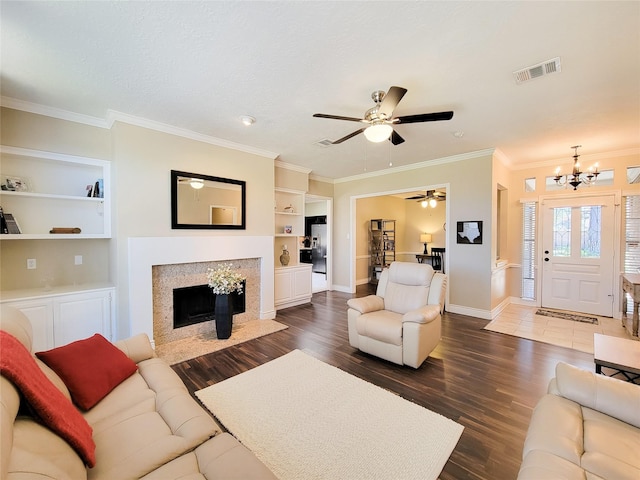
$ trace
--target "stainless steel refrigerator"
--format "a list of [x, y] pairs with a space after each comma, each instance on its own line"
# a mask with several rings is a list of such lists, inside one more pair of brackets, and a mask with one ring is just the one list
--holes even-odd
[[312, 224], [311, 229], [312, 264], [312, 272], [326, 274], [326, 259], [327, 237], [327, 228], [326, 224]]

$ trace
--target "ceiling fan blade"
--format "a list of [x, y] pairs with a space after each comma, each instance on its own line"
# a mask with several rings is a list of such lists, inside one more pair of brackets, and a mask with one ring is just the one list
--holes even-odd
[[312, 117], [342, 120], [351, 121], [362, 122], [366, 121], [361, 118], [349, 117], [343, 116], [331, 115], [325, 114], [317, 113], [312, 115], [314, 116]]
[[387, 119], [390, 119], [394, 110], [407, 91], [407, 89], [401, 87], [393, 86], [389, 88], [389, 91], [385, 95], [381, 103], [378, 113], [379, 116], [386, 116]]
[[391, 137], [390, 135], [390, 140], [393, 145], [398, 145], [403, 143], [404, 142], [405, 142], [404, 138], [402, 137], [394, 130], [392, 133]]
[[331, 143], [334, 144], [339, 144], [361, 133], [366, 129], [364, 128], [362, 128], [345, 136]]
[[413, 200], [424, 199], [425, 197], [425, 195], [416, 195], [418, 196], [414, 196], [405, 198], [407, 200]]
[[434, 121], [449, 120], [453, 117], [454, 111], [445, 111], [447, 112], [442, 112], [422, 114], [403, 116], [394, 118], [397, 124], [401, 124], [414, 123]]

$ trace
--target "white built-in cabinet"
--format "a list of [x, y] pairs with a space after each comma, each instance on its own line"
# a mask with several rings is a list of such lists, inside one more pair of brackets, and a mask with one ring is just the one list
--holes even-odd
[[109, 340], [112, 340], [112, 331], [115, 319], [115, 288], [111, 286], [87, 286], [83, 288], [61, 287], [55, 288], [48, 292], [33, 290], [3, 292], [1, 303], [5, 305], [9, 305], [23, 312], [30, 320], [33, 331], [33, 352], [41, 351], [67, 344], [73, 341], [83, 339], [99, 333]]
[[[110, 163], [104, 160], [0, 145], [0, 182], [6, 186], [6, 177], [20, 179], [23, 188], [19, 191], [0, 190], [0, 205], [5, 213], [11, 213], [20, 227], [21, 234], [0, 234], [0, 240], [107, 238], [111, 238], [111, 218], [109, 193], [111, 188]], [[53, 227], [80, 228], [80, 234], [53, 234], [49, 233]], [[88, 196], [87, 186], [95, 187], [97, 181], [103, 186], [99, 197]]]
[[[275, 269], [274, 288], [275, 294], [274, 301], [276, 310], [310, 302], [312, 294], [312, 265], [299, 263], [301, 240], [304, 236], [304, 218], [305, 196], [304, 192], [280, 188], [275, 188], [275, 204], [274, 261]], [[282, 265], [280, 258], [285, 244], [289, 253], [289, 265]]]

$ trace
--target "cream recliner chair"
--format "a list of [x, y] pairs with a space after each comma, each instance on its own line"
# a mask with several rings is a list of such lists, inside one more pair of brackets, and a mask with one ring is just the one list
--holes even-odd
[[382, 271], [375, 295], [348, 300], [348, 325], [349, 341], [352, 346], [362, 351], [401, 365], [404, 364], [417, 369], [435, 348], [441, 337], [441, 314], [443, 310], [447, 281], [447, 274], [435, 273], [432, 267], [426, 264], [403, 262], [393, 262], [388, 269]]

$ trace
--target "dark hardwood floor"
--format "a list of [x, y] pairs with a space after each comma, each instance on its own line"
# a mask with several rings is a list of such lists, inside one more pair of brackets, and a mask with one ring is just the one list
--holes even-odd
[[[294, 349], [300, 349], [325, 362], [368, 381], [462, 424], [465, 428], [460, 440], [441, 474], [441, 480], [462, 479], [515, 479], [520, 465], [522, 448], [532, 409], [545, 392], [557, 362], [562, 361], [587, 369], [594, 368], [592, 355], [573, 350], [483, 330], [487, 320], [446, 312], [443, 317], [443, 336], [439, 345], [419, 369], [399, 366], [360, 352], [348, 345], [346, 302], [352, 295], [336, 292], [323, 292], [313, 296], [312, 303], [279, 311], [276, 320], [287, 325], [288, 329], [175, 365], [174, 369], [183, 380], [191, 393], [276, 358]], [[367, 286], [360, 287], [356, 296], [368, 294]]]

